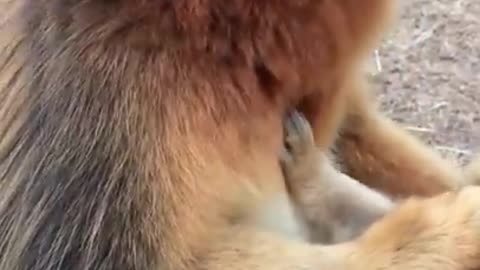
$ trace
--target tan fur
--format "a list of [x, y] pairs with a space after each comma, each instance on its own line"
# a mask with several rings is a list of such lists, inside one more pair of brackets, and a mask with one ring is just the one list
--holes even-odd
[[342, 245], [322, 246], [289, 239], [267, 225], [273, 219], [261, 220], [265, 211], [275, 211], [268, 203], [287, 194], [278, 160], [282, 145], [282, 120], [287, 110], [298, 104], [314, 125], [317, 144], [324, 151], [333, 141], [351, 90], [346, 87], [370, 49], [375, 46], [390, 15], [394, 1], [386, 0], [278, 0], [176, 0], [120, 0], [116, 1], [16, 0], [20, 7], [1, 28], [0, 98], [0, 270], [81, 269], [204, 270], [381, 269], [405, 269], [458, 270], [478, 265], [480, 190], [472, 188], [447, 200], [442, 198], [408, 204], [378, 223], [359, 240]]
[[462, 171], [452, 163], [441, 159], [439, 154], [422, 143], [398, 124], [379, 113], [376, 109], [365, 84], [357, 79], [354, 94], [349, 96], [347, 116], [335, 145], [336, 159], [342, 164], [342, 168], [346, 173], [370, 187], [380, 190], [393, 196], [405, 197], [413, 194], [423, 196], [432, 196], [447, 191], [459, 188], [463, 180]]
[[467, 185], [480, 185], [480, 156], [477, 156], [465, 169], [465, 176], [466, 174], [465, 180]]
[[282, 157], [282, 166], [290, 193], [300, 218], [305, 221], [307, 234], [311, 241], [322, 243], [338, 243], [351, 240], [363, 233], [369, 226], [394, 209], [394, 202], [387, 197], [364, 185], [342, 173], [333, 166], [326, 153], [317, 149], [314, 144], [314, 139], [310, 125], [301, 114], [294, 112], [288, 115], [285, 126], [287, 152]]

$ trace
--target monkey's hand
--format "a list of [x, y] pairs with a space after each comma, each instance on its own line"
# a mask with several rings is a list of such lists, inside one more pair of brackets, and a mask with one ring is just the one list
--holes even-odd
[[306, 118], [300, 113], [296, 111], [292, 111], [284, 121], [284, 133], [285, 147], [281, 159], [282, 169], [288, 184], [290, 180], [299, 182], [303, 178], [310, 178], [313, 173], [314, 175], [315, 167], [319, 165], [318, 154], [318, 150], [316, 147], [312, 129]]
[[308, 122], [301, 114], [294, 112], [288, 116], [285, 122], [285, 132], [286, 150], [282, 161], [285, 179], [291, 198], [309, 226], [309, 235], [312, 240], [324, 243], [335, 243], [353, 239], [360, 234], [374, 222], [379, 219], [393, 208], [393, 203], [386, 197], [343, 174], [334, 167], [326, 156], [325, 151], [316, 147], [311, 128]]

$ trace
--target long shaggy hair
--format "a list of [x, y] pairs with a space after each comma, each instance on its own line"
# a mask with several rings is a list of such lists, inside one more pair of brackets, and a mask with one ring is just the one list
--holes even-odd
[[277, 176], [276, 156], [281, 144], [281, 121], [285, 111], [311, 92], [332, 87], [353, 54], [360, 54], [359, 46], [368, 42], [387, 1], [369, 0], [359, 5], [353, 0], [322, 1], [196, 0], [82, 0], [19, 0], [11, 3], [0, 33], [0, 270], [35, 269], [186, 269], [201, 257], [206, 241], [235, 215], [233, 209], [255, 197], [256, 191], [266, 188], [272, 180], [260, 180], [260, 168]]

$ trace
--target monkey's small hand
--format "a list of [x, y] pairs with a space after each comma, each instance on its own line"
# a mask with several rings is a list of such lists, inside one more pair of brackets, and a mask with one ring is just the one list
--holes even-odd
[[312, 128], [306, 118], [300, 113], [296, 111], [289, 113], [284, 121], [284, 140], [285, 146], [281, 158], [281, 163], [284, 174], [288, 180], [291, 179], [298, 179], [298, 173], [310, 171], [305, 169], [310, 167], [317, 162], [315, 155], [317, 151], [315, 144]]

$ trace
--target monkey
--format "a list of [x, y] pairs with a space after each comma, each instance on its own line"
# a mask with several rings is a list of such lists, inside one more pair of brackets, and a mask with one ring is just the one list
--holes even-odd
[[[301, 218], [306, 220], [310, 228], [305, 231], [311, 234], [309, 240], [321, 243], [337, 243], [353, 239], [366, 230], [369, 226], [392, 210], [396, 204], [401, 203], [401, 198], [392, 198], [393, 194], [387, 195], [366, 186], [342, 172], [332, 164], [332, 158], [326, 157], [326, 153], [318, 150], [315, 145], [311, 126], [301, 113], [292, 110], [287, 116], [284, 126], [285, 142], [286, 146], [281, 161], [289, 192], [301, 214]], [[478, 158], [466, 167], [465, 181], [458, 185], [478, 185], [480, 163]]]
[[[281, 161], [289, 192], [302, 218], [308, 225], [306, 229], [310, 241], [321, 243], [338, 243], [353, 239], [366, 230], [369, 226], [394, 209], [395, 205], [402, 202], [402, 198], [393, 198], [393, 194], [387, 195], [373, 189], [342, 173], [340, 168], [336, 168], [332, 161], [334, 158], [327, 157], [325, 152], [319, 151], [315, 145], [311, 126], [301, 113], [292, 110], [287, 116], [284, 125], [285, 142], [286, 146]], [[478, 157], [465, 168], [465, 181], [458, 185], [478, 185], [480, 163]]]
[[281, 159], [283, 171], [286, 179], [287, 187], [301, 219], [307, 224], [305, 230], [309, 240], [316, 243], [339, 243], [351, 240], [357, 237], [366, 230], [369, 226], [394, 209], [396, 203], [387, 196], [370, 188], [342, 173], [334, 165], [331, 158], [327, 157], [325, 152], [319, 151], [316, 147], [311, 126], [301, 113], [292, 110], [285, 119], [284, 132], [286, 149]]
[[[302, 233], [301, 225], [289, 209], [291, 205], [279, 160], [283, 147], [283, 116], [293, 108], [298, 108], [312, 124], [316, 146], [323, 152], [332, 144], [350, 98], [358, 92], [356, 78], [362, 62], [384, 33], [396, 8], [394, 0], [264, 0], [177, 0], [119, 0], [115, 1], [17, 0], [0, 30], [0, 269], [67, 269], [76, 270], [99, 269], [185, 270], [256, 269], [268, 270], [315, 269], [403, 269], [460, 270], [480, 267], [479, 188], [471, 187], [426, 199], [410, 199], [399, 205], [354, 240], [330, 245], [310, 243]], [[290, 236], [276, 224], [278, 213], [285, 213], [292, 228]]]

